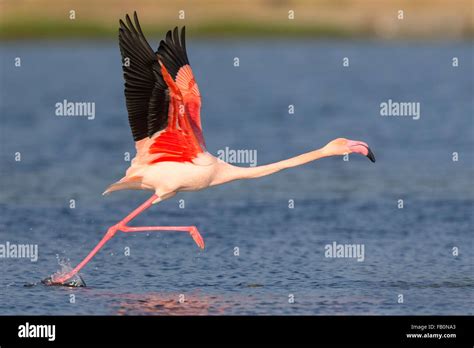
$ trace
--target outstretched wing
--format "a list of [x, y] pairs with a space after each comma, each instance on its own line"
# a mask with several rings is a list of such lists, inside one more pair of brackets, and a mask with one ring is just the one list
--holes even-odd
[[130, 125], [133, 137], [137, 146], [137, 158], [142, 165], [145, 160], [148, 164], [166, 161], [190, 162], [200, 153], [205, 151], [205, 146], [200, 118], [201, 96], [188, 60], [185, 43], [185, 31], [184, 26], [179, 35], [177, 26], [172, 32], [168, 31], [165, 40], [161, 40], [157, 53], [153, 51], [144, 36], [139, 24], [138, 17], [134, 12], [134, 25], [129, 16], [126, 16], [126, 23], [120, 20], [119, 38], [120, 50], [122, 55], [125, 84], [125, 93]]
[[169, 98], [166, 85], [162, 79], [160, 67], [158, 63], [156, 54], [151, 48], [144, 36], [139, 24], [138, 18], [135, 11], [134, 16], [135, 27], [127, 14], [126, 19], [126, 24], [120, 19], [119, 39], [119, 43], [125, 82], [125, 91], [126, 103], [128, 111], [129, 122], [134, 140], [138, 141], [148, 136], [152, 136], [156, 132], [166, 128]]

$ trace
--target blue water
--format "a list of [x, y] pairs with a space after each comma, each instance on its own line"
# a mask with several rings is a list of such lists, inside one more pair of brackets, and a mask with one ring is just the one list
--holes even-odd
[[[473, 95], [473, 54], [471, 42], [438, 43], [287, 41], [208, 41], [190, 40], [188, 51], [203, 98], [202, 119], [208, 150], [213, 153], [225, 148], [257, 150], [259, 165], [268, 163], [321, 147], [333, 138], [343, 137], [369, 142], [378, 160], [374, 165], [363, 157], [329, 158], [254, 181], [236, 182], [199, 192], [182, 193], [154, 207], [137, 219], [137, 225], [197, 225], [205, 240], [207, 249], [200, 251], [189, 236], [177, 233], [117, 234], [81, 273], [88, 288], [24, 286], [49, 276], [60, 268], [57, 257], [69, 259], [74, 267], [98, 241], [106, 230], [148, 197], [147, 192], [125, 191], [102, 197], [104, 188], [121, 177], [128, 165], [123, 154], [134, 149], [126, 118], [119, 52], [116, 42], [41, 42], [1, 43], [1, 143], [0, 242], [38, 244], [39, 260], [0, 258], [0, 314], [433, 314], [473, 314]], [[379, 104], [388, 100], [421, 102], [421, 119], [379, 116]], [[55, 116], [55, 103], [65, 100], [96, 102], [96, 119]], [[364, 244], [365, 260], [325, 257], [325, 245], [335, 242]], [[350, 67], [342, 68], [342, 57], [350, 58]], [[452, 57], [459, 57], [459, 68], [451, 67]], [[14, 57], [21, 57], [21, 68], [14, 67]], [[233, 67], [233, 57], [240, 57], [240, 68]], [[288, 104], [295, 105], [295, 115], [288, 115]], [[452, 161], [452, 152], [458, 152], [459, 161]], [[399, 198], [404, 200], [404, 209], [397, 208]], [[75, 210], [68, 207], [72, 198], [76, 203]], [[459, 248], [459, 256], [453, 256], [453, 247]], [[289, 200], [294, 200], [294, 209], [288, 209]], [[16, 152], [21, 153], [21, 161], [15, 161]], [[179, 207], [180, 199], [185, 201], [185, 209]], [[131, 255], [123, 255], [128, 246]]]

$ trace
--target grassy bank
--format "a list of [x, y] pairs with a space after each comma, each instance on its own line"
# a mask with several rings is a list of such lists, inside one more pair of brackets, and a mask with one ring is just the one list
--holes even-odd
[[[84, 0], [0, 0], [0, 39], [42, 38], [100, 38], [117, 37], [118, 19], [135, 10], [139, 13], [142, 25], [145, 31], [151, 34], [160, 33], [176, 25], [187, 25], [190, 29], [190, 35], [203, 36], [290, 36], [315, 37], [361, 37], [404, 38], [472, 38], [474, 33], [473, 16], [473, 4], [471, 0], [295, 0], [241, 0], [231, 1], [205, 0], [191, 1], [187, 0], [161, 1], [152, 0], [124, 1], [104, 0], [100, 1]], [[399, 11], [404, 11], [402, 20]], [[72, 11], [75, 18], [71, 18]]]
[[[290, 37], [294, 36], [303, 37], [339, 37], [343, 38], [348, 37], [374, 35], [366, 31], [352, 31], [345, 28], [329, 25], [320, 25], [316, 26], [302, 25], [297, 26], [269, 24], [232, 22], [212, 22], [214, 23], [183, 24], [188, 26], [188, 35], [202, 37], [247, 37], [252, 36], [277, 37], [286, 36]], [[0, 39], [8, 40], [41, 38], [46, 39], [83, 38], [109, 38], [116, 37], [118, 33], [118, 24], [114, 26], [107, 26], [99, 23], [91, 22], [83, 22], [72, 25], [69, 21], [48, 20], [43, 21], [16, 22], [0, 24]], [[181, 25], [181, 23], [173, 23], [173, 24], [157, 26], [145, 26], [144, 33], [161, 35], [166, 31], [176, 25]]]

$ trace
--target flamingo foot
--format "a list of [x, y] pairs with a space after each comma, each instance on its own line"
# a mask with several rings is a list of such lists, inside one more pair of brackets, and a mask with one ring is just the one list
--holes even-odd
[[201, 235], [198, 230], [195, 226], [192, 226], [189, 232], [191, 236], [198, 246], [202, 249], [204, 249], [205, 245], [204, 241]]
[[41, 283], [48, 286], [56, 286], [77, 287], [86, 287], [86, 284], [82, 277], [78, 274], [76, 274], [70, 275], [68, 272], [67, 274], [59, 276], [53, 275], [42, 280]]

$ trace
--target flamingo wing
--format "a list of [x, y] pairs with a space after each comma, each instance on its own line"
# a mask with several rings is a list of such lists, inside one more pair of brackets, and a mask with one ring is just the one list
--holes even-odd
[[200, 116], [201, 98], [198, 87], [188, 60], [185, 41], [185, 30], [183, 26], [180, 36], [177, 26], [173, 31], [169, 30], [164, 40], [161, 41], [157, 51], [153, 51], [144, 36], [135, 11], [133, 24], [129, 16], [126, 16], [126, 23], [120, 20], [119, 39], [120, 49], [124, 63], [123, 67], [125, 82], [125, 93], [130, 125], [137, 150], [136, 164], [149, 164], [166, 161], [185, 162], [192, 162], [197, 155], [205, 151], [205, 145]]

